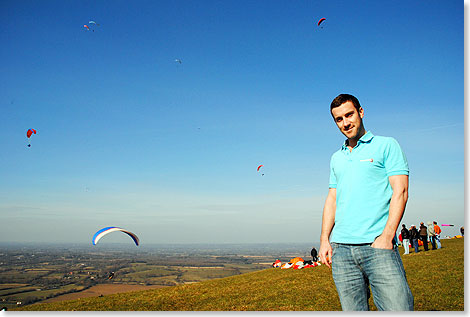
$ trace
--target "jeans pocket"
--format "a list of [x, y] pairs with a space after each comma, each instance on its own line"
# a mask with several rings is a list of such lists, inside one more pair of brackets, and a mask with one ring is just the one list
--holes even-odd
[[395, 250], [396, 246], [393, 246], [392, 249], [391, 249], [375, 248], [370, 245], [369, 247], [372, 249], [377, 251], [378, 252], [391, 252]]
[[338, 244], [333, 242], [331, 244], [332, 249], [332, 253], [331, 257], [333, 258], [334, 254], [335, 254], [338, 247]]

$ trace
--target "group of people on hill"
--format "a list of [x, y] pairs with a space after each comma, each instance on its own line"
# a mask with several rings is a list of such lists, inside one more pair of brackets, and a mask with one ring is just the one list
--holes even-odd
[[415, 253], [418, 253], [420, 244], [422, 244], [424, 248], [424, 251], [428, 251], [429, 247], [428, 242], [430, 242], [433, 250], [441, 248], [440, 235], [442, 231], [437, 222], [435, 221], [431, 222], [429, 221], [426, 226], [422, 221], [418, 230], [415, 225], [411, 225], [411, 226], [408, 230], [405, 224], [402, 224], [401, 234], [400, 232], [399, 238], [403, 245], [404, 249], [403, 255], [410, 254], [409, 249], [410, 245], [414, 247]]

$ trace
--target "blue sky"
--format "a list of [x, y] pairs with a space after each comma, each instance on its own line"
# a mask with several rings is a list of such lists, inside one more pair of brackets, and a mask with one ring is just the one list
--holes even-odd
[[[410, 166], [410, 197], [403, 221], [408, 225], [430, 220], [457, 225], [453, 228], [444, 228], [443, 234], [455, 235], [464, 223], [464, 10], [462, 1], [188, 1], [1, 1], [0, 12], [3, 25], [0, 33], [2, 69], [0, 76], [0, 212], [3, 223], [0, 240], [6, 242], [52, 241], [89, 243], [94, 232], [105, 226], [120, 226], [136, 233], [143, 243], [239, 242], [314, 242], [319, 240], [322, 209], [328, 189], [329, 157], [345, 141], [329, 114], [330, 101], [341, 92], [357, 96], [365, 110], [364, 126], [375, 134], [396, 137], [405, 152]], [[30, 127], [37, 130], [28, 149], [25, 133]], [[90, 19], [100, 24], [91, 32], [83, 27]], [[128, 241], [123, 236], [106, 237], [108, 242]], [[326, 18], [321, 29], [316, 24], [322, 16]], [[264, 176], [255, 170], [262, 163]]]

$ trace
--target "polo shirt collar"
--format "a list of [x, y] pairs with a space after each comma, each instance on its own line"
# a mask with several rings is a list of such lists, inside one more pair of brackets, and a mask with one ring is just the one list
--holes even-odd
[[[367, 143], [371, 141], [373, 139], [374, 135], [373, 136], [372, 132], [368, 131], [358, 140], [358, 146], [361, 143]], [[346, 139], [342, 147], [343, 150], [347, 149], [348, 141], [347, 139]]]

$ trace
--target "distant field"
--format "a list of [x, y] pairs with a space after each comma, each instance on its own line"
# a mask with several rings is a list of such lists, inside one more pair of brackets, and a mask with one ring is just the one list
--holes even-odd
[[215, 278], [219, 278], [231, 276], [259, 270], [265, 268], [269, 267], [272, 262], [268, 265], [250, 264], [228, 264], [212, 266], [206, 265], [155, 265], [144, 263], [133, 263], [128, 267], [120, 270], [115, 276], [114, 281], [121, 283], [133, 283], [158, 284], [164, 286], [172, 286], [176, 285], [203, 281]]
[[0, 284], [0, 290], [6, 289], [17, 288], [22, 287], [28, 285], [26, 284], [11, 283], [9, 284]]
[[90, 287], [90, 288], [80, 292], [73, 293], [61, 295], [57, 297], [48, 299], [41, 302], [42, 303], [47, 303], [58, 302], [68, 300], [72, 300], [81, 298], [96, 297], [102, 295], [107, 295], [125, 292], [139, 291], [160, 288], [165, 287], [160, 285], [148, 285], [150, 286], [141, 285], [115, 284], [104, 284]]

